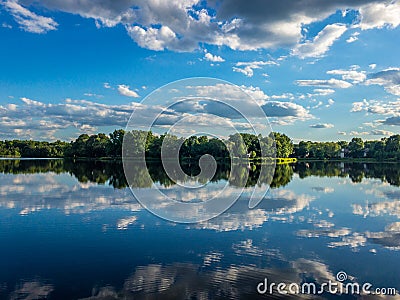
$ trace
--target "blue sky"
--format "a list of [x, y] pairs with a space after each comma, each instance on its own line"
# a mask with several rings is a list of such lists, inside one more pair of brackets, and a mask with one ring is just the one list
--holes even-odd
[[342, 1], [281, 1], [241, 0], [219, 1], [173, 0], [167, 1], [145, 0], [99, 1], [56, 0], [1, 0], [0, 5], [0, 36], [2, 43], [0, 50], [0, 139], [27, 138], [52, 140], [76, 138], [80, 133], [110, 132], [115, 128], [124, 128], [135, 105], [156, 89], [175, 80], [191, 77], [213, 77], [228, 81], [241, 87], [262, 103], [274, 131], [284, 132], [295, 140], [348, 140], [355, 135], [367, 139], [378, 139], [398, 132], [400, 124], [400, 84], [399, 45], [400, 1], [353, 1], [349, 5]]

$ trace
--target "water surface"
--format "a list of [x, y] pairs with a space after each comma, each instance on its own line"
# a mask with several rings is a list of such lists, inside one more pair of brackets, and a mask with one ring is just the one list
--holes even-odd
[[[395, 164], [302, 163], [278, 166], [270, 190], [263, 201], [253, 209], [249, 209], [247, 199], [241, 198], [223, 215], [203, 223], [186, 225], [164, 221], [145, 210], [134, 198], [125, 180], [121, 164], [117, 162], [45, 160], [0, 160], [0, 297], [6, 299], [223, 299], [253, 299], [257, 297], [257, 284], [265, 278], [272, 282], [314, 282], [320, 284], [329, 280], [336, 281], [335, 275], [340, 271], [345, 271], [353, 282], [370, 282], [376, 287], [393, 287], [400, 290], [400, 188], [400, 167]], [[243, 184], [240, 173], [230, 176], [228, 167], [221, 165], [209, 186], [210, 193], [228, 182], [232, 190]], [[157, 185], [173, 194], [176, 186], [160, 168], [159, 164], [149, 164], [150, 175]], [[151, 190], [153, 185], [141, 176], [142, 170], [138, 170], [134, 188]], [[252, 166], [246, 185], [250, 189], [257, 181], [257, 166]], [[324, 293], [323, 298], [335, 299], [341, 296]], [[196, 166], [189, 166], [185, 171], [197, 173]]]

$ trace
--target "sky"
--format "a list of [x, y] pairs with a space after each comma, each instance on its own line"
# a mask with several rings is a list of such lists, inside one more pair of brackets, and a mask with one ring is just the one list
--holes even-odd
[[[212, 77], [237, 85], [262, 107], [273, 130], [287, 134], [295, 141], [306, 140], [325, 141], [350, 140], [353, 136], [368, 139], [378, 139], [399, 133], [400, 119], [400, 25], [400, 1], [286, 0], [279, 1], [265, 0], [212, 0], [208, 1], [188, 0], [35, 0], [0, 0], [0, 139], [72, 140], [82, 133], [110, 132], [119, 128], [125, 128], [133, 110], [144, 115], [162, 102], [151, 101], [147, 104], [140, 103], [159, 88], [177, 80], [194, 77]], [[165, 123], [161, 129], [186, 113], [181, 109], [169, 112], [174, 118]], [[228, 124], [231, 117], [222, 114], [209, 122], [217, 127], [223, 117]], [[230, 88], [217, 83], [213, 86], [202, 85], [203, 93], [219, 87], [223, 90]], [[197, 113], [205, 113], [206, 103], [194, 103]]]

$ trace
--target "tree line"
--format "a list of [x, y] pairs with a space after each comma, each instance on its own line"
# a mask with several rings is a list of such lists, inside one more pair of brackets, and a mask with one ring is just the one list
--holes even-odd
[[302, 141], [298, 144], [294, 146], [294, 150], [292, 154], [293, 157], [311, 159], [329, 159], [346, 158], [359, 159], [392, 160], [400, 161], [400, 135], [396, 134], [387, 138], [383, 138], [380, 140], [364, 141], [360, 138], [354, 138], [349, 142], [345, 141], [333, 142], [322, 142]]
[[229, 158], [230, 153], [235, 157], [247, 157], [255, 159], [261, 157], [262, 152], [270, 156], [276, 147], [276, 157], [284, 158], [291, 157], [303, 159], [336, 159], [341, 158], [387, 160], [400, 160], [400, 135], [394, 135], [374, 141], [364, 141], [360, 138], [354, 138], [350, 141], [324, 142], [302, 141], [296, 145], [286, 134], [274, 132], [265, 137], [244, 133], [231, 135], [227, 140], [223, 141], [205, 136], [192, 136], [184, 140], [176, 136], [168, 135], [156, 135], [151, 132], [136, 130], [127, 132], [122, 129], [118, 129], [108, 135], [101, 133], [92, 135], [82, 134], [72, 142], [58, 141], [54, 142], [23, 140], [12, 140], [0, 141], [0, 156], [6, 157], [62, 158], [63, 157], [80, 158], [122, 157], [122, 144], [125, 136], [134, 144], [131, 150], [132, 154], [145, 153], [148, 158], [160, 158], [163, 143], [170, 147], [172, 153], [177, 149], [181, 158], [196, 159], [202, 155], [209, 154], [217, 158]]
[[231, 153], [233, 157], [237, 157], [241, 158], [246, 157], [254, 158], [261, 157], [262, 149], [264, 154], [272, 155], [276, 146], [276, 156], [284, 158], [289, 156], [293, 151], [293, 143], [290, 138], [283, 134], [275, 133], [265, 137], [242, 133], [238, 133], [230, 136], [227, 140], [222, 141], [218, 139], [205, 136], [192, 136], [186, 139], [171, 135], [156, 135], [151, 132], [136, 130], [127, 132], [122, 129], [118, 129], [108, 135], [101, 133], [92, 135], [82, 134], [76, 139], [70, 143], [61, 141], [51, 142], [45, 142], [25, 140], [0, 141], [0, 156], [7, 157], [24, 157], [47, 158], [67, 157], [74, 158], [86, 158], [121, 157], [124, 137], [132, 145], [129, 149], [133, 154], [145, 153], [146, 157], [155, 159], [161, 157], [161, 150], [163, 143], [172, 151], [175, 150], [179, 151], [179, 156], [183, 158], [196, 159], [205, 154], [209, 154], [217, 158], [229, 158]]

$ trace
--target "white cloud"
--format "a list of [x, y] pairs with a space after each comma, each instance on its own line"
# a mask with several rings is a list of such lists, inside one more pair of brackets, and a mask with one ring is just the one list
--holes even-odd
[[371, 74], [368, 76], [368, 80], [364, 83], [367, 85], [379, 85], [384, 87], [387, 92], [397, 96], [400, 96], [400, 68], [390, 68], [379, 72]]
[[336, 75], [340, 75], [343, 81], [350, 81], [354, 84], [360, 83], [364, 81], [367, 77], [366, 72], [364, 71], [358, 71], [354, 69], [356, 68], [353, 68], [349, 70], [344, 70], [340, 69], [327, 71], [327, 74]]
[[20, 28], [26, 31], [34, 33], [45, 33], [49, 31], [57, 29], [58, 23], [51, 18], [37, 15], [19, 4], [16, 0], [6, 0], [1, 3], [10, 13], [14, 18], [16, 22], [20, 25]]
[[355, 131], [351, 131], [349, 134], [349, 135], [354, 136], [358, 136], [369, 135], [369, 132], [363, 131], [364, 132]]
[[324, 106], [327, 108], [331, 107], [335, 102], [333, 99], [328, 99], [327, 104]]
[[381, 28], [385, 26], [393, 28], [399, 26], [400, 22], [400, 18], [398, 17], [400, 14], [400, 2], [396, 1], [384, 3], [373, 3], [362, 6], [359, 11], [361, 19], [359, 26], [362, 30], [377, 28]]
[[[46, 103], [22, 97], [19, 105], [12, 103], [0, 107], [0, 138], [11, 138], [17, 134], [24, 138], [46, 138], [54, 141], [56, 137], [75, 136], [80, 132], [93, 133], [118, 127], [125, 127], [133, 111], [140, 117], [136, 121], [137, 126], [148, 123], [150, 117], [166, 109], [160, 105], [154, 104], [150, 106], [134, 102], [127, 105], [114, 105], [98, 103], [92, 101], [68, 99], [60, 103]], [[211, 86], [192, 86], [195, 95], [199, 96], [215, 98], [216, 95], [235, 102], [236, 108], [247, 117], [254, 118], [265, 117], [264, 112], [276, 122], [278, 121], [285, 124], [291, 124], [298, 120], [306, 120], [313, 117], [305, 107], [291, 102], [267, 101], [269, 97], [260, 88], [251, 86], [243, 86], [236, 89], [228, 88], [223, 84]], [[215, 128], [230, 128], [235, 127], [241, 130], [249, 130], [249, 124], [242, 121], [243, 116], [238, 117], [238, 113], [233, 114], [233, 110], [223, 110], [212, 102], [204, 101], [196, 104], [193, 99], [192, 103], [185, 103], [187, 107], [175, 106], [169, 109], [158, 118], [154, 126], [160, 128], [174, 124], [179, 120], [185, 118], [191, 129], [197, 126], [209, 126]], [[266, 124], [258, 119], [252, 123], [260, 128]], [[121, 91], [130, 96], [132, 91], [125, 86]], [[197, 118], [189, 118], [191, 112], [200, 114]], [[256, 102], [248, 101], [249, 97], [244, 97], [247, 92]], [[214, 114], [216, 118], [210, 118], [207, 114]]]
[[254, 75], [253, 70], [253, 69], [248, 66], [244, 67], [246, 68], [240, 68], [234, 67], [232, 68], [234, 72], [239, 72], [243, 74], [248, 77], [252, 77]]
[[290, 102], [269, 101], [262, 106], [263, 109], [267, 116], [268, 117], [284, 118], [284, 121], [288, 124], [292, 123], [292, 121], [297, 120], [305, 120], [309, 119], [313, 117], [306, 108], [300, 105]]
[[[39, 0], [34, 2], [39, 8], [76, 14], [86, 18], [94, 19], [96, 26], [112, 27], [122, 23], [133, 40], [143, 47], [159, 51], [165, 49], [176, 51], [191, 51], [205, 44], [230, 47], [235, 50], [275, 49], [281, 47], [292, 49], [294, 54], [304, 58], [322, 56], [343, 33], [347, 28], [340, 24], [328, 24], [312, 41], [299, 44], [306, 37], [302, 35], [304, 27], [315, 22], [320, 22], [336, 12], [352, 10], [357, 11], [360, 17], [359, 27], [362, 29], [379, 28], [386, 26], [395, 27], [399, 25], [399, 2], [384, 3], [374, 0], [345, 2], [340, 0], [325, 1], [315, 0], [282, 0], [278, 2], [255, 1], [250, 4], [242, 0], [219, 1], [209, 0], [205, 9], [199, 0], [172, 0], [168, 1], [150, 0], [126, 0], [122, 1], [102, 0], [93, 5], [93, 1], [83, 0]], [[53, 19], [36, 15], [21, 5], [32, 5], [31, 0], [5, 0], [3, 4], [25, 30], [40, 33], [55, 29], [57, 24]]]
[[349, 37], [346, 41], [348, 43], [352, 43], [358, 40], [358, 37], [353, 36]]
[[400, 100], [392, 101], [370, 100], [368, 100], [364, 99], [363, 101], [357, 102], [352, 103], [352, 107], [351, 112], [359, 112], [364, 111], [368, 113], [374, 114], [385, 115], [400, 116]]
[[233, 86], [229, 84], [221, 84], [219, 83], [214, 85], [199, 86], [187, 87], [188, 88], [193, 88], [196, 92], [196, 96], [206, 97], [213, 98], [220, 98], [232, 100], [238, 100], [243, 101], [244, 104], [248, 106], [249, 105], [248, 101], [244, 101], [247, 99], [243, 99], [243, 92], [244, 92], [254, 99], [259, 105], [265, 104], [265, 100], [271, 98], [262, 91], [259, 87], [249, 86], [245, 86], [243, 85], [239, 87]]
[[7, 108], [11, 111], [16, 111], [18, 106], [15, 104], [10, 103], [10, 104], [7, 105]]
[[107, 82], [106, 82], [104, 83], [103, 84], [104, 88], [109, 89], [111, 89], [111, 85]]
[[23, 97], [19, 99], [25, 103], [25, 104], [33, 106], [38, 106], [43, 107], [46, 105], [43, 103], [38, 101], [32, 100], [28, 98], [24, 97]]
[[[254, 116], [254, 113], [259, 111], [259, 107], [255, 107], [255, 103], [248, 101], [248, 97], [245, 97], [243, 92], [252, 97], [261, 108], [268, 118], [273, 118], [273, 122], [279, 121], [280, 124], [288, 125], [298, 120], [306, 120], [313, 117], [306, 108], [298, 104], [292, 102], [278, 101], [269, 101], [272, 97], [267, 95], [258, 87], [249, 86], [251, 87], [242, 86], [234, 89], [231, 85], [219, 84], [212, 86], [198, 86], [190, 87], [196, 90], [196, 96], [234, 100], [236, 108], [243, 114], [247, 116]], [[230, 110], [221, 111], [221, 107], [216, 107], [213, 105], [208, 104], [204, 105], [195, 105], [195, 112], [201, 112], [208, 111], [205, 112], [219, 115], [223, 114], [234, 119], [238, 112], [231, 113]], [[292, 97], [289, 95], [285, 95], [285, 97]], [[188, 111], [186, 107], [184, 111]]]
[[375, 64], [370, 64], [369, 66], [373, 71], [375, 69], [377, 65]]
[[287, 99], [294, 100], [295, 98], [293, 94], [291, 93], [284, 93], [280, 95], [273, 95], [272, 94], [271, 99]]
[[394, 134], [394, 133], [390, 131], [384, 130], [374, 129], [376, 130], [372, 130], [371, 133], [371, 135], [386, 136], [390, 136]]
[[11, 131], [25, 138], [42, 138], [55, 139], [54, 135], [58, 132], [62, 133], [62, 131], [68, 128], [87, 132], [93, 132], [98, 127], [104, 126], [119, 127], [125, 127], [130, 115], [135, 108], [144, 110], [149, 109], [134, 103], [127, 105], [109, 105], [83, 100], [75, 100], [67, 99], [62, 103], [53, 103], [49, 104], [23, 97], [21, 99], [22, 105], [17, 105], [12, 103], [3, 108], [0, 108], [0, 136], [4, 138], [12, 138]]
[[130, 91], [130, 87], [126, 85], [118, 85], [118, 92], [122, 95], [129, 97], [137, 98], [140, 97], [135, 91], [131, 90]]
[[332, 124], [324, 123], [321, 123], [317, 124], [311, 125], [308, 127], [312, 128], [319, 129], [329, 128], [333, 128], [335, 126]]
[[343, 80], [333, 79], [334, 78], [327, 80], [296, 80], [295, 83], [300, 86], [315, 86], [327, 88], [348, 88], [352, 86], [352, 84], [346, 81]]
[[237, 62], [233, 68], [233, 71], [242, 73], [248, 77], [252, 77], [254, 74], [254, 69], [260, 69], [263, 67], [261, 66], [272, 65], [279, 65], [279, 64], [273, 61], [254, 61], [250, 62]]
[[360, 33], [359, 32], [355, 32], [345, 41], [348, 43], [352, 43], [358, 40], [358, 37]]
[[315, 94], [316, 95], [321, 96], [325, 96], [335, 93], [335, 90], [331, 89], [315, 89], [313, 90]]
[[345, 25], [337, 24], [331, 24], [326, 26], [323, 30], [321, 30], [315, 38], [311, 41], [306, 41], [305, 43], [299, 44], [292, 50], [292, 55], [298, 56], [302, 59], [312, 57], [320, 57], [324, 55], [330, 48], [336, 40], [340, 38], [347, 29]]
[[167, 26], [162, 26], [160, 29], [151, 27], [147, 28], [143, 28], [139, 26], [131, 26], [127, 25], [126, 28], [129, 35], [137, 42], [139, 46], [153, 50], [157, 51], [161, 51], [172, 46], [177, 40], [176, 34]]
[[214, 55], [208, 52], [206, 52], [204, 57], [207, 61], [216, 62], [223, 62], [226, 60], [224, 59], [220, 56]]

